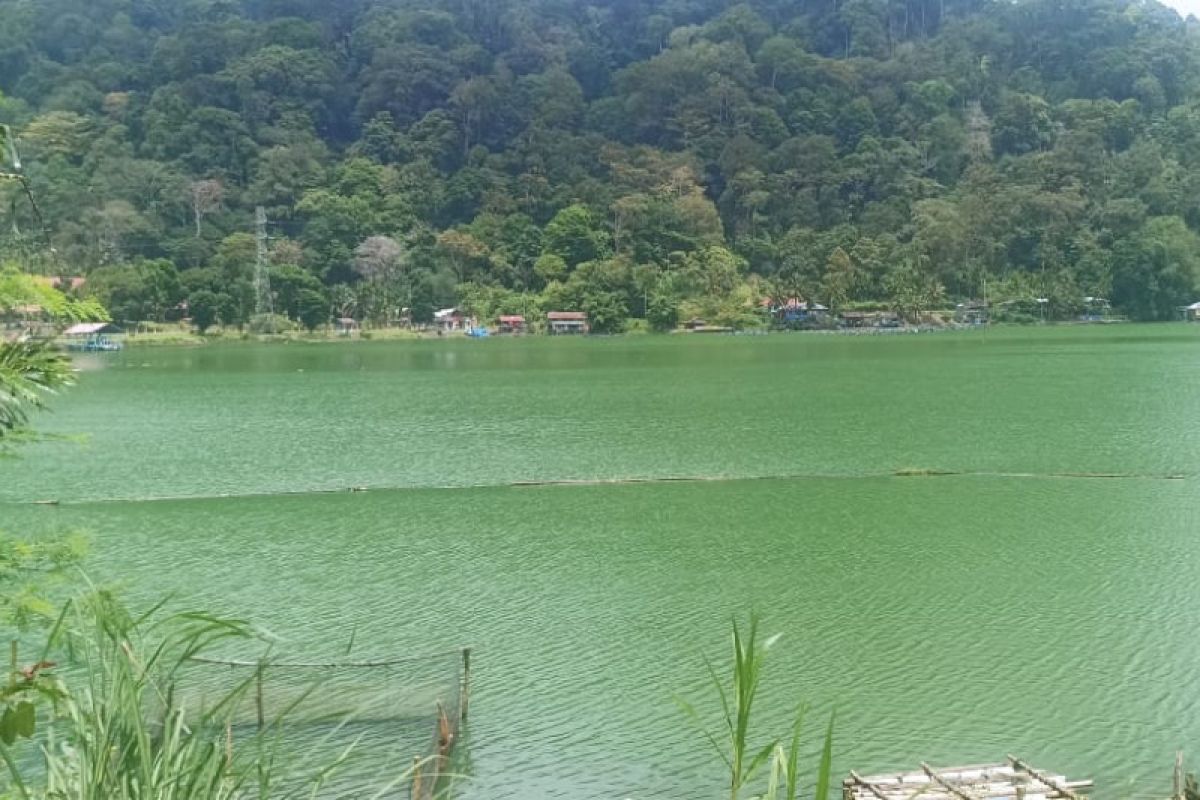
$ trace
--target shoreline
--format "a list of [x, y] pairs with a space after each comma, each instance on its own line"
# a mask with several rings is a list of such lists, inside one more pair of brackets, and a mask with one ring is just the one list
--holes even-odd
[[[783, 330], [760, 328], [716, 332], [679, 329], [667, 332], [639, 330], [608, 334], [565, 335], [555, 336], [543, 333], [507, 334], [490, 334], [487, 339], [609, 339], [649, 337], [662, 338], [689, 336], [712, 338], [803, 335], [869, 337], [1017, 330], [1109, 327], [1114, 325], [1151, 324], [1175, 327], [1183, 323], [1170, 322], [1150, 323], [1133, 323], [1123, 320], [1093, 322], [1065, 321], [1038, 323], [998, 323], [990, 325], [957, 324], [904, 326], [893, 328], [852, 328], [797, 330]], [[202, 335], [180, 329], [120, 334], [114, 338], [128, 348], [179, 347], [203, 347], [216, 344], [248, 343], [259, 344], [329, 344], [400, 341], [464, 341], [472, 338], [461, 330], [442, 333], [401, 328], [372, 329], [347, 336], [331, 332], [268, 334], [241, 333], [233, 331]]]

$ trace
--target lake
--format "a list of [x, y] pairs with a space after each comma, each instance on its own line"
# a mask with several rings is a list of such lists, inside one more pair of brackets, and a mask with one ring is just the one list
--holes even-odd
[[729, 620], [759, 610], [766, 631], [784, 633], [768, 662], [760, 707], [762, 730], [782, 733], [798, 699], [837, 713], [836, 773], [1001, 759], [1011, 751], [1047, 768], [1098, 779], [1097, 797], [1118, 798], [1138, 780], [1169, 787], [1174, 752], [1200, 739], [1200, 325], [1052, 327], [890, 336], [651, 337], [217, 346], [134, 350], [79, 358], [80, 384], [36, 420], [43, 431], [89, 434], [84, 442], [43, 443], [0, 465], [0, 524], [13, 531], [83, 529], [93, 541], [90, 570], [140, 600], [173, 593], [177, 602], [250, 617], [279, 636], [285, 653], [322, 656], [353, 633], [358, 650], [381, 656], [469, 644], [476, 650], [466, 798], [694, 798], [720, 795], [721, 768], [675, 702], [679, 695], [712, 714], [717, 700], [705, 686], [704, 656], [725, 663]]

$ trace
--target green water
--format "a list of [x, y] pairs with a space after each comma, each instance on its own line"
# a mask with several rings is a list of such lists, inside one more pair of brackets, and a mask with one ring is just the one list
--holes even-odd
[[[761, 714], [781, 729], [795, 698], [838, 709], [838, 771], [998, 759], [1013, 751], [1054, 769], [1098, 778], [1102, 798], [1118, 798], [1134, 778], [1169, 784], [1174, 749], [1200, 750], [1200, 326], [1111, 327], [858, 338], [809, 336], [381, 343], [139, 350], [80, 360], [82, 383], [39, 422], [57, 432], [90, 432], [87, 444], [43, 444], [0, 466], [0, 523], [18, 529], [86, 528], [94, 541], [93, 570], [147, 599], [172, 591], [180, 601], [250, 615], [283, 639], [283, 651], [324, 655], [353, 631], [359, 648], [385, 655], [430, 646], [474, 645], [477, 665], [468, 748], [473, 775], [464, 798], [692, 798], [716, 795], [722, 775], [672, 700], [676, 693], [705, 704], [703, 655], [722, 657], [728, 618], [755, 606], [783, 637], [769, 665]], [[520, 487], [514, 481], [689, 477], [707, 481]], [[892, 477], [912, 467], [973, 473], [938, 477]], [[30, 506], [28, 500], [64, 500], [59, 507]], [[1123, 478], [1069, 477], [1083, 473], [1121, 473]]]

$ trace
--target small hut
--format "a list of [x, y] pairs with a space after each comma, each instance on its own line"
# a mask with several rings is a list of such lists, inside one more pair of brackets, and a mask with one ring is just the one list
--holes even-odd
[[1181, 308], [1185, 321], [1196, 322], [1200, 322], [1200, 301]]
[[970, 300], [963, 303], [957, 304], [955, 308], [954, 321], [960, 324], [969, 325], [985, 325], [991, 320], [987, 304], [981, 301]]
[[469, 322], [458, 308], [444, 308], [434, 312], [433, 317], [434, 325], [439, 331], [448, 332], [460, 330], [464, 330], [468, 327], [470, 327]]
[[548, 332], [552, 334], [585, 334], [589, 332], [588, 316], [585, 312], [571, 311], [553, 311], [547, 313]]
[[843, 782], [843, 800], [1048, 800], [1052, 799], [1082, 800], [1082, 793], [1092, 790], [1092, 780], [1070, 780], [1066, 776], [1037, 769], [1011, 755], [1005, 763], [962, 767], [934, 768], [923, 762], [918, 770], [863, 777], [852, 771]]
[[498, 332], [504, 334], [520, 334], [526, 332], [526, 320], [524, 316], [520, 315], [501, 315], [498, 319]]
[[335, 322], [335, 330], [338, 335], [344, 337], [351, 337], [360, 331], [361, 327], [360, 323], [352, 317], [339, 317]]
[[120, 333], [121, 329], [111, 323], [103, 322], [79, 323], [71, 326], [64, 331], [62, 335], [65, 340], [67, 349], [75, 351], [113, 351], [122, 349], [121, 343], [110, 338], [110, 334]]

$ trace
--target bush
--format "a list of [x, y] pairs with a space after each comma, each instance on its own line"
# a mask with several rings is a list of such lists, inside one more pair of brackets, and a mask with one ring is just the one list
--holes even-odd
[[252, 317], [248, 325], [250, 332], [258, 334], [272, 334], [287, 333], [295, 330], [295, 324], [285, 316], [274, 314], [260, 314]]

